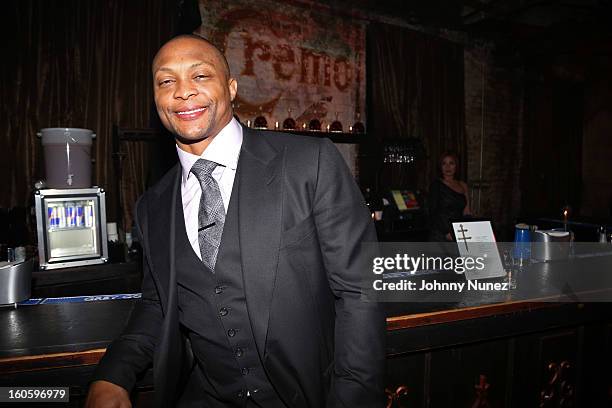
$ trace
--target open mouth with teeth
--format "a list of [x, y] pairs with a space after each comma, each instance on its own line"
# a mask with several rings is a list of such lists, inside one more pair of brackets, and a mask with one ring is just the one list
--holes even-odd
[[207, 107], [200, 107], [202, 108], [190, 109], [192, 110], [175, 111], [175, 115], [179, 117], [180, 119], [185, 120], [191, 120], [196, 119], [199, 117], [206, 111]]

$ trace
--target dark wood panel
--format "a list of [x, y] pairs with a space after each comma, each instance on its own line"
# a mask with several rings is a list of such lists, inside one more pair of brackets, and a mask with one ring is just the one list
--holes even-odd
[[506, 340], [479, 343], [463, 347], [456, 350], [458, 361], [458, 374], [454, 386], [454, 406], [467, 408], [475, 406], [480, 407], [501, 408], [505, 406], [506, 389], [511, 379], [508, 375], [507, 367], [509, 363], [508, 345]]
[[[604, 393], [596, 393], [598, 401], [605, 401], [607, 404], [600, 404], [608, 407], [612, 407], [612, 370], [610, 369], [612, 366], [612, 323], [608, 323], [605, 329], [605, 337], [604, 352], [605, 356], [603, 366], [599, 363], [596, 368], [604, 370], [597, 371], [601, 377], [602, 376], [603, 387]], [[597, 372], [594, 369], [593, 373]], [[605, 372], [602, 375], [601, 371]]]
[[612, 340], [609, 335], [612, 334], [612, 324], [588, 324], [583, 327], [584, 336], [583, 359], [584, 365], [579, 376], [581, 380], [581, 395], [583, 400], [592, 401], [591, 407], [608, 407], [612, 406], [612, 401], [610, 391], [612, 388], [612, 375], [610, 369], [612, 362]]
[[387, 352], [391, 355], [417, 351], [428, 351], [434, 349], [478, 342], [487, 339], [491, 340], [519, 336], [529, 333], [542, 332], [548, 329], [576, 326], [590, 322], [602, 322], [610, 318], [612, 305], [602, 303], [598, 304], [566, 304], [532, 310], [524, 310], [516, 313], [502, 314], [479, 318], [451, 321], [445, 323], [425, 325], [404, 329], [389, 331], [387, 339]]
[[[517, 368], [516, 373], [530, 373], [530, 375], [516, 375], [513, 406], [542, 406], [542, 408], [550, 407], [575, 406], [579, 374], [583, 364], [581, 351], [583, 347], [582, 338], [579, 327], [543, 332], [520, 337], [517, 341]], [[563, 403], [568, 405], [559, 405], [562, 399]]]
[[0, 358], [0, 365], [3, 374], [7, 374], [56, 368], [64, 368], [76, 366], [96, 365], [105, 353], [106, 348], [88, 350], [77, 352], [71, 352], [47, 354], [31, 356], [22, 356], [16, 357]]
[[427, 398], [429, 402], [428, 408], [443, 408], [452, 406], [456, 400], [458, 388], [456, 386], [458, 377], [463, 375], [460, 368], [460, 357], [461, 351], [457, 348], [450, 348], [437, 351], [431, 354], [431, 369], [429, 394]]
[[539, 353], [537, 363], [540, 375], [538, 402], [542, 408], [556, 408], [577, 406], [577, 399], [579, 395], [579, 375], [583, 365], [582, 356], [583, 345], [581, 328], [572, 329], [539, 336], [537, 345]]
[[[69, 369], [56, 369], [26, 372], [17, 374], [0, 374], [0, 386], [29, 386], [62, 387], [69, 386], [70, 400], [70, 404], [27, 404], [27, 408], [42, 407], [57, 406], [80, 407], [83, 405], [87, 391], [88, 382], [93, 373], [94, 366], [82, 366], [80, 367], [72, 367]], [[20, 406], [20, 404], [9, 404], [12, 406]]]
[[498, 315], [504, 313], [510, 313], [522, 311], [538, 309], [548, 307], [553, 307], [557, 304], [552, 303], [538, 302], [504, 302], [506, 303], [493, 304], [432, 312], [390, 317], [387, 320], [387, 326], [388, 330], [396, 330], [427, 325], [486, 317]]
[[388, 401], [391, 407], [427, 407], [425, 399], [428, 395], [430, 364], [431, 356], [427, 353], [420, 353], [389, 358], [387, 361], [387, 369], [385, 382]]
[[[28, 408], [44, 407], [56, 406], [54, 407], [83, 407], [86, 397], [89, 383], [96, 365], [87, 365], [85, 366], [75, 366], [67, 368], [61, 368], [31, 371], [16, 373], [6, 373], [2, 372], [0, 375], [0, 386], [21, 386], [64, 387], [69, 386], [70, 402], [66, 404], [53, 404], [45, 403], [37, 404], [31, 403], [26, 404]], [[148, 370], [138, 381], [132, 396], [132, 400], [135, 407], [152, 407], [153, 395], [151, 383], [153, 383], [152, 371]], [[11, 406], [26, 406], [24, 405], [7, 404]]]

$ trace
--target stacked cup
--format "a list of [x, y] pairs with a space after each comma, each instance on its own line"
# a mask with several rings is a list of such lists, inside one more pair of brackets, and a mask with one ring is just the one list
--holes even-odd
[[515, 225], [515, 233], [513, 253], [513, 258], [521, 265], [530, 260], [531, 254], [531, 238], [529, 225], [524, 223], [520, 223]]

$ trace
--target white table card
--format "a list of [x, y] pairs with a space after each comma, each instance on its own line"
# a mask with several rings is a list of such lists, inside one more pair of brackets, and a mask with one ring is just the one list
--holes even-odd
[[505, 273], [490, 221], [461, 221], [452, 223], [453, 228], [460, 256], [465, 257], [480, 257], [485, 267], [481, 269], [476, 268], [470, 269], [466, 269], [465, 274], [468, 280], [491, 278], [505, 276]]

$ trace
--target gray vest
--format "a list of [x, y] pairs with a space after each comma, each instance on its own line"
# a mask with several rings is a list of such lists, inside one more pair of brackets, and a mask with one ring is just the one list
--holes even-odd
[[246, 406], [247, 396], [258, 404], [267, 408], [285, 407], [269, 381], [257, 351], [246, 304], [242, 275], [238, 220], [238, 171], [234, 185], [225, 223], [214, 274], [203, 264], [194, 252], [187, 238], [180, 194], [177, 198], [176, 259], [179, 317], [180, 324], [187, 330], [194, 354], [205, 380], [205, 393], [210, 399], [210, 405], [215, 405], [242, 407]]

